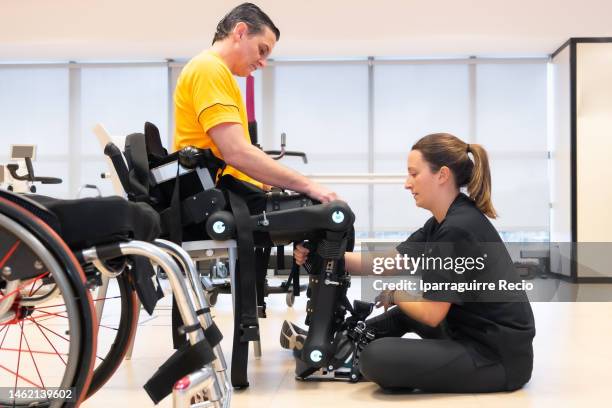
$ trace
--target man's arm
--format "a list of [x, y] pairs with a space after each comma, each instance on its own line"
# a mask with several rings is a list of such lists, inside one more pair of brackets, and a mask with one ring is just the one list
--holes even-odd
[[297, 172], [282, 165], [271, 158], [261, 150], [249, 143], [244, 137], [244, 130], [241, 124], [235, 123], [223, 123], [209, 129], [208, 133], [220, 151], [226, 163], [253, 178], [263, 183], [288, 189], [303, 193], [315, 199], [325, 203], [337, 199], [336, 194], [324, 187]]

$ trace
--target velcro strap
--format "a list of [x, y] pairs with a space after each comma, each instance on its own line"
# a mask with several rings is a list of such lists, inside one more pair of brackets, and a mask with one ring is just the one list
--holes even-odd
[[260, 340], [259, 335], [259, 328], [258, 326], [254, 326], [240, 325], [240, 330], [241, 336], [240, 338], [241, 342], [257, 341]]
[[199, 323], [188, 326], [186, 325], [181, 326], [176, 330], [182, 335], [192, 332], [201, 328], [201, 326]]
[[223, 336], [220, 330], [214, 321], [211, 326], [204, 330], [204, 334], [209, 343], [210, 343], [211, 347], [214, 347], [220, 343], [223, 338]]
[[175, 352], [156, 372], [148, 381], [144, 386], [146, 391], [155, 404], [156, 404], [172, 392], [172, 388], [176, 382], [185, 376], [197, 370], [214, 361], [215, 356], [210, 345], [205, 339], [193, 345], [187, 344]]
[[206, 308], [202, 308], [195, 311], [197, 312], [195, 312], [197, 316], [207, 313], [209, 313], [211, 309], [208, 307], [204, 307]]

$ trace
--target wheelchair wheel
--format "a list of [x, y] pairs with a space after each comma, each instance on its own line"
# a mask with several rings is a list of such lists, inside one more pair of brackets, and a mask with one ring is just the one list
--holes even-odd
[[121, 275], [109, 281], [106, 294], [102, 296], [99, 290], [100, 286], [96, 285], [92, 287], [92, 295], [95, 308], [103, 307], [99, 322], [98, 329], [96, 361], [90, 387], [87, 392], [87, 398], [91, 397], [96, 392], [110, 379], [122, 362], [130, 346], [132, 338], [135, 334], [138, 321], [139, 307], [137, 300], [137, 295], [131, 283], [131, 275], [125, 270]]
[[[91, 299], [85, 287], [85, 276], [80, 266], [64, 242], [48, 225], [23, 208], [4, 199], [0, 199], [0, 370], [0, 386], [9, 392], [0, 394], [0, 406], [72, 407], [79, 405], [90, 383], [95, 352], [96, 329]], [[51, 388], [59, 388], [69, 400], [46, 398], [43, 391], [49, 392]], [[32, 391], [23, 396], [15, 395], [16, 390], [29, 386]]]

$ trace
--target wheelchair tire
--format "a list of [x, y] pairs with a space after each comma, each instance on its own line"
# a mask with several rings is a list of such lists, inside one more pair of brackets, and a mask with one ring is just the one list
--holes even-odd
[[[35, 269], [23, 276], [13, 294], [12, 315], [5, 314], [0, 330], [5, 332], [0, 339], [0, 349], [5, 345], [0, 360], [9, 359], [17, 353], [15, 371], [6, 367], [6, 361], [0, 362], [6, 373], [0, 377], [9, 383], [9, 387], [26, 387], [72, 389], [71, 399], [66, 401], [42, 399], [36, 401], [31, 399], [11, 400], [8, 406], [68, 407], [76, 407], [82, 402], [91, 380], [96, 348], [97, 329], [91, 298], [87, 289], [85, 276], [79, 263], [62, 239], [43, 221], [21, 206], [0, 197], [0, 235], [11, 244], [11, 249], [19, 247], [31, 253], [40, 263], [33, 263]], [[57, 304], [57, 298], [45, 299], [40, 303], [32, 300], [37, 291], [46, 285], [55, 285], [64, 303]], [[14, 343], [5, 341], [12, 327], [18, 328]], [[16, 250], [2, 254], [3, 263], [11, 259]], [[41, 323], [55, 318], [52, 326]], [[4, 293], [0, 299], [9, 297], [11, 293]], [[43, 365], [42, 359], [51, 359], [47, 364]], [[38, 337], [38, 343], [34, 341], [34, 332]], [[6, 401], [0, 401], [0, 406], [4, 406]], [[41, 285], [35, 290], [37, 281]], [[58, 365], [57, 358], [63, 363]], [[65, 310], [57, 310], [63, 306]], [[43, 380], [43, 372], [47, 380]]]
[[114, 338], [108, 350], [98, 344], [98, 351], [96, 361], [101, 360], [94, 368], [91, 384], [87, 392], [86, 398], [90, 398], [94, 394], [110, 379], [124, 359], [129, 348], [137, 327], [139, 311], [139, 304], [137, 300], [137, 295], [131, 282], [131, 275], [126, 270], [114, 280], [118, 284], [120, 308], [119, 321], [111, 326], [106, 321], [103, 313], [98, 330], [99, 339], [103, 332], [114, 333]]

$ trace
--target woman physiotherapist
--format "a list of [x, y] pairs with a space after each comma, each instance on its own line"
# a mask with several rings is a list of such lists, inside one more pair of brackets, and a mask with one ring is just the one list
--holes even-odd
[[[365, 323], [377, 333], [377, 339], [370, 343], [361, 354], [360, 364], [363, 375], [387, 390], [418, 389], [427, 392], [467, 393], [509, 391], [521, 388], [531, 377], [533, 362], [532, 342], [535, 332], [533, 313], [524, 291], [500, 297], [481, 291], [462, 292], [442, 289], [424, 291], [418, 301], [404, 292], [388, 291], [379, 296], [377, 306], [384, 306], [386, 311]], [[463, 281], [468, 282], [483, 280], [489, 282], [511, 278], [513, 272], [512, 261], [497, 232], [488, 218], [496, 218], [496, 213], [491, 201], [491, 178], [486, 150], [478, 144], [468, 144], [451, 134], [432, 134], [422, 138], [413, 146], [408, 158], [408, 177], [404, 187], [411, 191], [417, 206], [429, 210], [433, 216], [418, 230], [396, 248], [399, 253], [414, 256], [422, 255], [424, 243], [440, 253], [444, 252], [443, 245], [451, 244], [455, 255], [482, 255], [488, 245], [489, 258], [483, 263], [484, 270], [460, 274], [440, 267], [422, 270], [422, 281], [431, 284]], [[345, 253], [346, 269], [353, 274], [363, 273], [360, 253]], [[294, 253], [299, 265], [305, 261], [309, 250], [298, 245]], [[422, 339], [400, 338], [409, 331], [418, 334]], [[462, 186], [467, 186], [468, 196], [460, 192]]]

